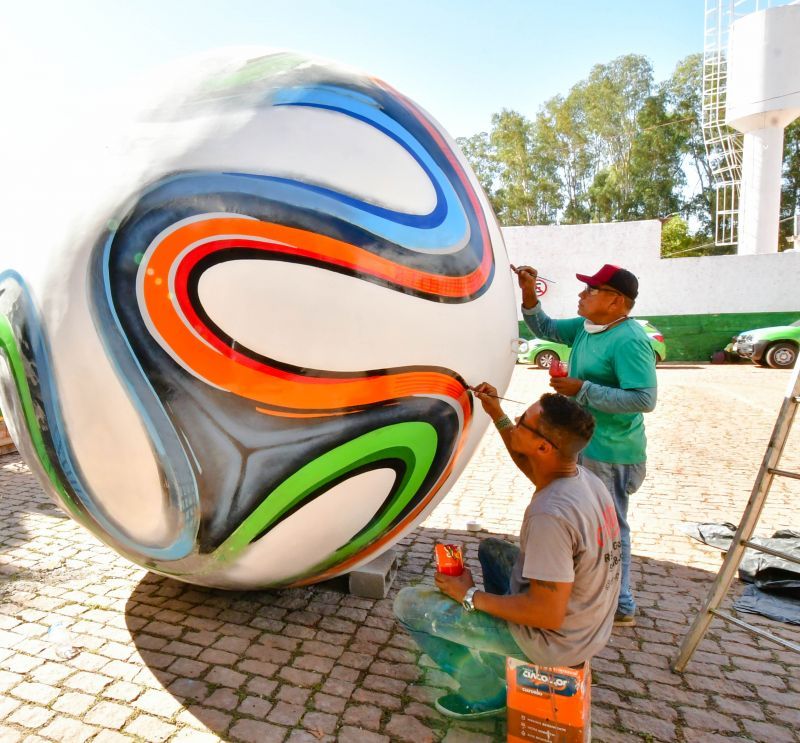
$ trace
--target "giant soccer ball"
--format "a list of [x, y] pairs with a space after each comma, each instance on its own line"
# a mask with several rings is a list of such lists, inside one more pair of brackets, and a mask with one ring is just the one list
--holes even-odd
[[486, 429], [487, 417], [476, 411], [468, 387], [486, 379], [505, 390], [515, 361], [516, 318], [511, 277], [499, 229], [475, 177], [447, 134], [412, 101], [377, 79], [288, 53], [224, 54], [191, 65], [134, 108], [124, 135], [87, 137], [73, 148], [70, 175], [56, 188], [43, 180], [25, 230], [3, 248], [0, 292], [0, 404], [18, 448], [49, 494], [76, 520], [133, 562], [187, 582], [230, 588], [283, 587], [327, 579], [371, 560], [418, 524], [454, 483]]

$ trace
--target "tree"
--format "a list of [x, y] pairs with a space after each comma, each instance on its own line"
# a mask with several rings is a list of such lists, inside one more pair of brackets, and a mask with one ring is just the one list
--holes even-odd
[[[491, 200], [495, 189], [495, 183], [499, 173], [499, 166], [494, 149], [486, 132], [481, 132], [470, 137], [457, 137], [457, 143], [470, 164], [484, 190]], [[498, 205], [493, 204], [496, 210]]]
[[685, 185], [682, 150], [684, 142], [683, 131], [677, 126], [679, 115], [667, 112], [667, 97], [663, 90], [645, 99], [637, 117], [638, 131], [632, 143], [629, 164], [629, 175], [630, 189], [627, 200], [622, 204], [622, 215], [624, 219], [640, 219], [664, 217], [681, 211], [682, 205], [681, 191]]
[[699, 219], [703, 227], [703, 233], [707, 239], [713, 239], [716, 208], [716, 201], [713, 185], [713, 178], [704, 143], [702, 124], [702, 93], [703, 59], [701, 54], [694, 54], [686, 57], [677, 64], [671, 76], [664, 84], [662, 89], [667, 97], [667, 103], [674, 117], [675, 129], [682, 139], [683, 168], [697, 176], [688, 192], [684, 194], [682, 211]]
[[[616, 206], [612, 213], [592, 216], [607, 221], [624, 218], [625, 207], [629, 203], [633, 189], [631, 177], [631, 161], [635, 141], [641, 128], [638, 121], [641, 110], [653, 91], [653, 73], [651, 63], [642, 55], [624, 55], [604, 65], [595, 65], [586, 81], [579, 83], [586, 112], [586, 126], [591, 139], [598, 171], [610, 171], [602, 178], [607, 191], [606, 202]], [[607, 192], [611, 185], [613, 193]]]
[[549, 153], [553, 163], [554, 176], [558, 181], [561, 191], [558, 207], [564, 207], [560, 220], [568, 225], [590, 221], [586, 195], [595, 171], [594, 159], [590, 147], [585, 122], [585, 110], [580, 89], [573, 88], [566, 99], [557, 96], [547, 101], [537, 117], [537, 138], [540, 149]]
[[[654, 83], [652, 65], [645, 56], [630, 54], [593, 67], [588, 76], [571, 87], [567, 94], [554, 96], [543, 104], [533, 121], [510, 109], [493, 115], [491, 130], [459, 141], [491, 200], [502, 224], [579, 223], [682, 216], [685, 230], [677, 240], [678, 224], [673, 225], [665, 253], [681, 252], [696, 254], [719, 252], [713, 244], [716, 199], [711, 169], [703, 138], [703, 58], [697, 53], [679, 61], [670, 77], [660, 85]], [[800, 210], [800, 121], [787, 128], [783, 188], [782, 232], [787, 235], [792, 225], [788, 217]]]
[[[800, 120], [797, 120], [785, 129], [784, 136], [784, 154], [781, 208], [780, 239], [780, 249], [791, 247], [785, 238], [793, 235], [794, 221], [794, 215], [800, 213]], [[794, 247], [800, 248], [800, 244], [795, 244]]]

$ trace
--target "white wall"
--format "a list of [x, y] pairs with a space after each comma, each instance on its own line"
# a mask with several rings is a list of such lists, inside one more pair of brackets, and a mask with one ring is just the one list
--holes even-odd
[[575, 317], [578, 293], [582, 287], [574, 273], [594, 274], [605, 262], [620, 266], [633, 272], [639, 279], [640, 291], [635, 310], [637, 316], [767, 312], [800, 312], [800, 252], [748, 255], [660, 258], [660, 241], [661, 225], [658, 219], [632, 222], [560, 226], [506, 227], [503, 232], [510, 260], [515, 265], [529, 264], [555, 283], [548, 283], [546, 294], [541, 299], [548, 313], [555, 317]]

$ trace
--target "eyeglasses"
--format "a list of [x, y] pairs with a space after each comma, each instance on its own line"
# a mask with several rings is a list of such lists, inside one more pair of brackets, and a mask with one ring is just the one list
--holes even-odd
[[559, 449], [559, 446], [553, 442], [550, 438], [543, 434], [541, 431], [534, 427], [528, 425], [524, 423], [522, 415], [516, 418], [516, 425], [529, 431], [533, 433], [546, 441], [557, 450]]
[[587, 284], [585, 287], [584, 292], [589, 295], [593, 296], [601, 292], [606, 292], [616, 294], [622, 296], [621, 292], [615, 290], [610, 288], [600, 287], [593, 287]]

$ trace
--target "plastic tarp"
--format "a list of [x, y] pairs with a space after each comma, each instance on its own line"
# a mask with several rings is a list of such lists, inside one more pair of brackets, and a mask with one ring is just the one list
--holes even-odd
[[[751, 584], [734, 603], [734, 609], [744, 612], [760, 614], [779, 621], [800, 625], [800, 564], [748, 548], [739, 567], [739, 579]], [[680, 531], [704, 543], [724, 551], [729, 549], [737, 527], [729, 523], [688, 523], [678, 526]], [[800, 559], [800, 533], [792, 530], [779, 530], [770, 537], [752, 537], [751, 542]]]

